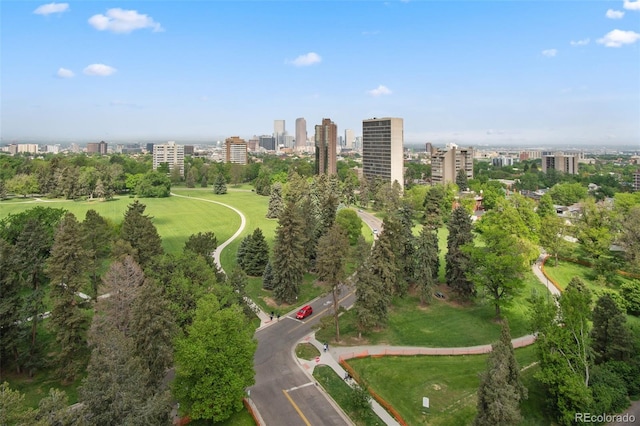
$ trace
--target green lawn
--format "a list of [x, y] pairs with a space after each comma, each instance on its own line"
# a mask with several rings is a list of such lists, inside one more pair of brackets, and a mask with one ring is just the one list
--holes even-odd
[[358, 426], [380, 426], [384, 424], [371, 408], [363, 415], [359, 415], [354, 409], [350, 397], [353, 389], [329, 367], [321, 365], [315, 368], [313, 373], [314, 377], [324, 388], [349, 417]]
[[[150, 198], [138, 199], [141, 203], [146, 205], [145, 213], [153, 218], [153, 222], [162, 238], [162, 243], [165, 250], [171, 253], [177, 253], [181, 251], [187, 238], [194, 233], [211, 231], [215, 233], [219, 243], [223, 242], [231, 236], [240, 225], [240, 218], [228, 209], [219, 205], [181, 197], [169, 197], [165, 198]], [[84, 220], [86, 210], [93, 209], [101, 215], [115, 223], [121, 223], [128, 205], [136, 199], [125, 197], [118, 197], [111, 201], [89, 201], [49, 200], [45, 202], [23, 203], [12, 204], [8, 203], [0, 203], [0, 219], [11, 213], [15, 214], [36, 206], [41, 206], [66, 209], [75, 215], [79, 221]]]
[[[471, 356], [431, 356], [366, 358], [349, 360], [349, 363], [367, 385], [395, 408], [409, 425], [462, 425], [471, 424], [476, 412], [476, 394], [479, 383], [479, 373], [485, 370], [487, 355], [473, 355]], [[526, 421], [522, 424], [531, 425], [547, 425], [551, 423], [542, 416], [544, 404], [541, 394], [535, 386], [532, 377], [535, 369], [531, 368], [524, 371], [524, 383], [535, 388], [530, 399], [521, 406]], [[532, 364], [536, 359], [534, 346], [516, 350], [516, 356], [521, 368]], [[430, 401], [430, 409], [423, 409], [422, 404], [422, 397], [428, 397]]]
[[[468, 306], [461, 306], [449, 300], [442, 301], [435, 298], [431, 306], [421, 308], [417, 297], [408, 296], [404, 298], [395, 298], [390, 312], [388, 326], [381, 330], [363, 334], [363, 341], [358, 341], [355, 323], [355, 313], [352, 309], [340, 317], [341, 338], [348, 344], [385, 344], [401, 346], [446, 347], [462, 347], [489, 344], [500, 336], [500, 325], [494, 321], [494, 306], [488, 301], [481, 302]], [[509, 320], [512, 337], [518, 337], [529, 334], [528, 323], [528, 304], [526, 300], [534, 291], [541, 292], [546, 291], [531, 273], [527, 275], [526, 286], [521, 295], [510, 306], [503, 309], [503, 316]], [[317, 338], [321, 341], [333, 341], [334, 330], [330, 327], [316, 331]], [[440, 287], [446, 292], [446, 286]]]
[[[558, 261], [558, 266], [555, 266], [555, 261], [553, 258], [549, 258], [545, 263], [544, 270], [552, 278], [564, 289], [568, 284], [572, 278], [576, 276], [582, 279], [589, 288], [595, 292], [599, 292], [606, 288], [595, 281], [594, 274], [592, 268], [575, 263], [561, 260]], [[605, 287], [608, 289], [617, 291], [620, 285], [631, 280], [620, 275], [618, 275], [618, 283]]]

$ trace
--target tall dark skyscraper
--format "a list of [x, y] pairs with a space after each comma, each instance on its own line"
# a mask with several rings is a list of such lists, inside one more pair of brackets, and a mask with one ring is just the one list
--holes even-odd
[[315, 125], [315, 160], [316, 158], [315, 170], [316, 174], [337, 174], [337, 126], [328, 118], [324, 118], [321, 125]]

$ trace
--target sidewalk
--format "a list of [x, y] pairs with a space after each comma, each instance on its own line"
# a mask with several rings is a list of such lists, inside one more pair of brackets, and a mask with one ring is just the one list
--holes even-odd
[[[319, 362], [299, 359], [298, 360], [302, 367], [308, 374], [312, 376], [314, 368], [318, 365], [325, 365], [332, 368], [340, 378], [345, 377], [346, 372], [336, 359], [337, 352], [335, 348], [330, 347], [328, 352], [323, 352], [323, 344], [318, 341], [315, 337], [315, 332], [314, 332], [304, 338], [301, 342], [313, 344], [320, 352]], [[373, 410], [386, 425], [393, 426], [400, 426], [398, 422], [375, 400], [371, 398], [371, 405]], [[350, 380], [345, 382], [352, 387], [356, 385], [356, 381]]]

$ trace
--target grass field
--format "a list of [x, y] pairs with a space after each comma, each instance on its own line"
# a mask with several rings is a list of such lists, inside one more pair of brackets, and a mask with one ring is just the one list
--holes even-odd
[[318, 381], [357, 426], [382, 426], [384, 424], [371, 408], [363, 415], [359, 415], [354, 409], [350, 397], [353, 391], [350, 386], [346, 384], [344, 380], [337, 375], [330, 367], [321, 365], [315, 368], [313, 374], [314, 378]]
[[[223, 242], [231, 236], [240, 225], [240, 218], [227, 208], [216, 204], [178, 197], [157, 198], [150, 198], [138, 199], [141, 203], [146, 205], [145, 214], [153, 217], [153, 222], [162, 238], [162, 243], [165, 250], [171, 253], [177, 253], [181, 251], [187, 238], [194, 233], [211, 231], [215, 233], [219, 243]], [[122, 223], [127, 207], [136, 199], [125, 197], [119, 197], [111, 201], [90, 201], [48, 200], [43, 202], [19, 203], [4, 202], [0, 203], [0, 219], [10, 214], [16, 214], [36, 206], [40, 206], [66, 209], [75, 215], [79, 221], [83, 221], [87, 211], [92, 208], [101, 215], [114, 223]], [[229, 194], [228, 198], [233, 198], [233, 194]]]
[[[355, 313], [352, 309], [340, 317], [341, 336], [344, 344], [385, 344], [403, 346], [445, 347], [461, 347], [488, 344], [497, 339], [500, 334], [500, 324], [494, 321], [494, 308], [490, 301], [481, 302], [468, 306], [461, 306], [449, 300], [442, 301], [437, 299], [428, 307], [420, 307], [418, 297], [395, 298], [390, 312], [388, 326], [384, 329], [363, 334], [363, 339], [358, 341], [355, 323]], [[528, 323], [528, 303], [526, 299], [531, 296], [533, 291], [541, 292], [545, 291], [531, 272], [527, 276], [525, 288], [519, 297], [515, 299], [512, 305], [503, 309], [503, 316], [509, 320], [512, 337], [518, 337], [529, 334]], [[317, 330], [317, 338], [321, 341], [333, 341], [334, 333], [332, 328]], [[448, 291], [447, 286], [441, 285], [442, 291]]]
[[[365, 383], [396, 409], [409, 425], [462, 425], [471, 424], [476, 412], [476, 394], [479, 383], [479, 374], [485, 370], [487, 355], [474, 355], [470, 356], [431, 356], [366, 358], [350, 360], [349, 364], [353, 367]], [[524, 382], [534, 387], [530, 400], [522, 404], [523, 415], [527, 420], [522, 424], [531, 425], [543, 425], [551, 423], [541, 414], [544, 403], [541, 399], [541, 395], [531, 382], [534, 369], [527, 369], [524, 373]], [[532, 364], [536, 359], [534, 346], [516, 350], [516, 356], [521, 368]], [[430, 398], [430, 409], [422, 409], [422, 397]]]
[[605, 288], [612, 290], [617, 290], [621, 284], [629, 281], [629, 279], [619, 275], [617, 276], [618, 282], [612, 285], [605, 287], [596, 282], [592, 268], [575, 263], [561, 260], [558, 261], [558, 266], [555, 266], [555, 259], [549, 258], [545, 263], [544, 270], [552, 278], [564, 289], [568, 284], [572, 278], [576, 276], [582, 279], [589, 288], [593, 291], [599, 292]]

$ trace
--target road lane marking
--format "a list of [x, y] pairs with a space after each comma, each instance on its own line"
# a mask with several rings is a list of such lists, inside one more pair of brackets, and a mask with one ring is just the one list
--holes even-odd
[[293, 387], [289, 389], [286, 390], [286, 392], [290, 392], [295, 390], [309, 386], [315, 385], [314, 384], [314, 382], [310, 382], [299, 386]]
[[282, 391], [299, 415], [306, 425], [307, 426], [311, 426], [310, 422], [309, 422], [300, 409], [289, 395], [287, 391], [283, 389]]

